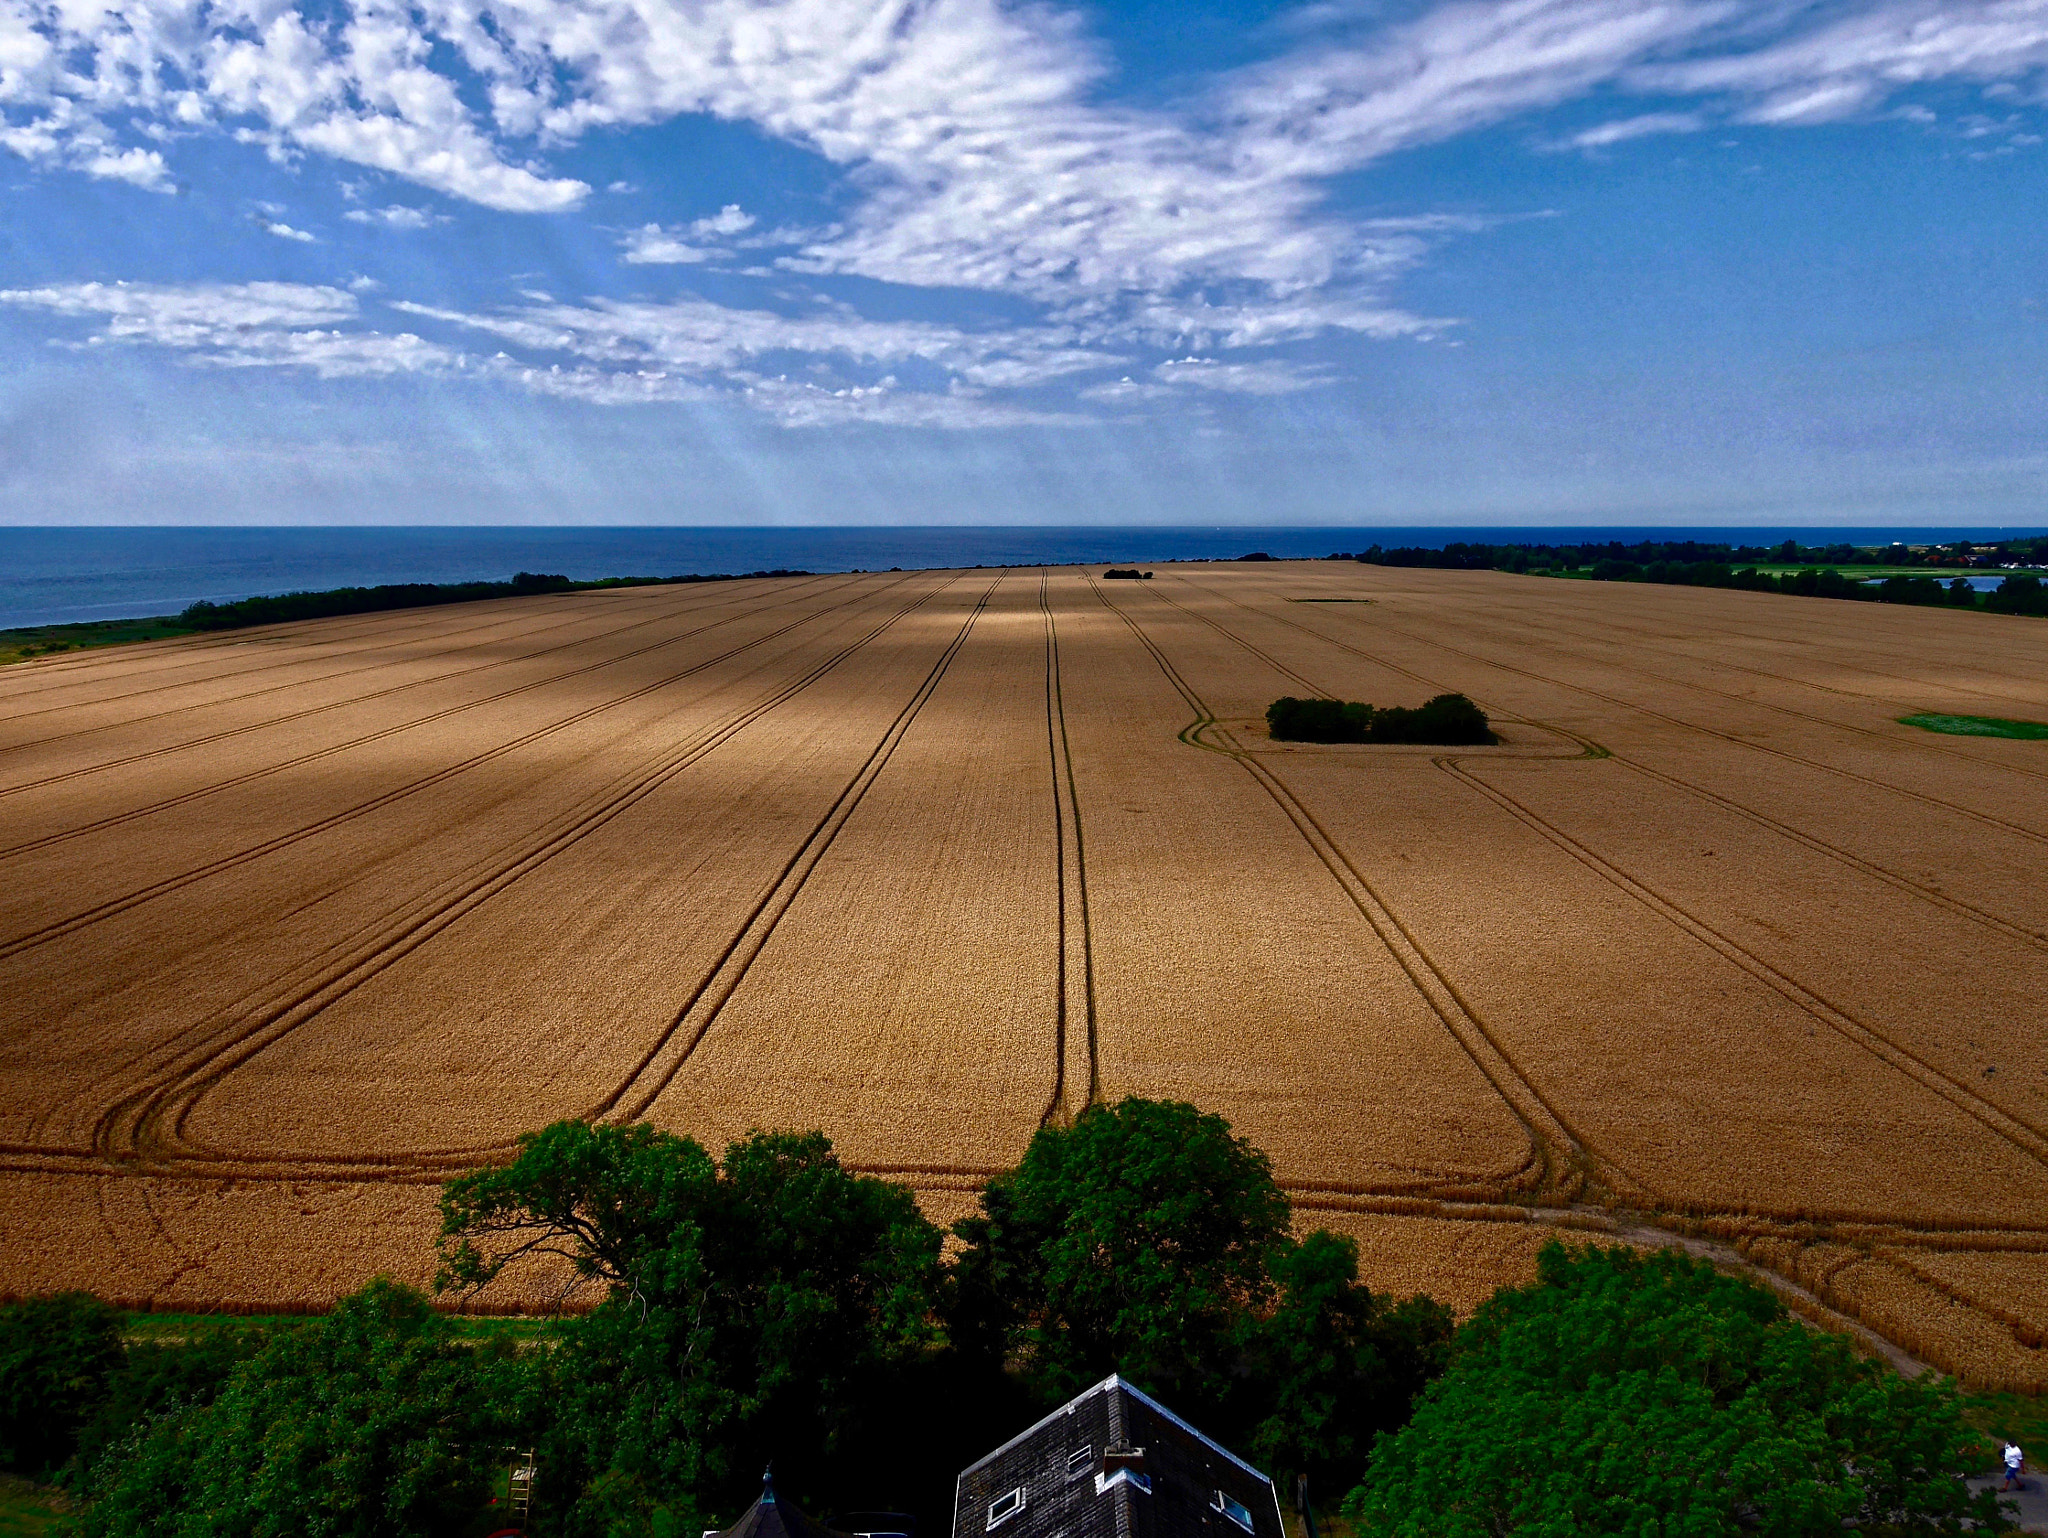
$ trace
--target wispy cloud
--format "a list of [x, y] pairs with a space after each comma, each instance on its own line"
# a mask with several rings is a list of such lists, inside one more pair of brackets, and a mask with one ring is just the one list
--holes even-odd
[[344, 212], [343, 218], [354, 223], [380, 226], [398, 230], [413, 231], [451, 222], [450, 216], [410, 206], [395, 204], [376, 209], [351, 209]]
[[[2009, 87], [2048, 72], [2048, 0], [1849, 0], [1819, 8], [1755, 0], [1451, 0], [1397, 13], [1357, 0], [1303, 7], [1275, 56], [1214, 77], [1171, 104], [1117, 104], [1112, 60], [1078, 9], [990, 0], [695, 0], [518, 0], [483, 11], [465, 1], [141, 0], [129, 5], [0, 0], [0, 145], [39, 167], [170, 189], [177, 145], [195, 135], [232, 135], [294, 165], [321, 156], [492, 209], [539, 215], [577, 208], [592, 188], [549, 163], [583, 138], [706, 115], [808, 150], [842, 177], [838, 222], [816, 229], [765, 228], [740, 204], [613, 234], [628, 267], [706, 267], [830, 289], [837, 279], [994, 296], [1014, 319], [992, 329], [870, 318], [827, 306], [814, 315], [680, 299], [409, 309], [422, 324], [523, 354], [480, 370], [588, 402], [681, 400], [700, 390], [736, 392], [783, 421], [1001, 422], [1005, 411], [1062, 417], [1041, 402], [992, 398], [1056, 389], [1093, 404], [1142, 402], [1156, 391], [1277, 395], [1312, 388], [1327, 377], [1255, 352], [1329, 335], [1428, 339], [1457, 324], [1402, 305], [1400, 281], [1443, 243], [1486, 227], [1467, 215], [1364, 220], [1334, 211], [1329, 181], [1394, 155], [1579, 100], [1599, 100], [1613, 116], [1542, 147], [1587, 151], [1729, 121], [1790, 127], [1883, 110], [1901, 90], [1939, 80]], [[149, 333], [135, 289], [101, 289], [102, 338], [316, 368], [468, 369], [461, 347], [376, 331], [352, 310], [321, 323], [276, 319], [248, 334], [271, 341], [178, 340]], [[446, 217], [398, 202], [344, 213], [355, 224], [415, 231]], [[316, 238], [273, 215], [262, 227], [301, 244]], [[782, 362], [831, 375], [787, 386]]]
[[1628, 141], [1653, 135], [1691, 133], [1708, 126], [1708, 119], [1697, 113], [1665, 113], [1645, 114], [1609, 121], [1564, 137], [1548, 147], [1569, 150], [1595, 151]]

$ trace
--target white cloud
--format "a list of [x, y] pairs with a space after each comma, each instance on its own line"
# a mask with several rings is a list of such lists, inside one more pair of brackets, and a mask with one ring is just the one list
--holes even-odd
[[1158, 364], [1152, 371], [1154, 377], [1170, 385], [1189, 385], [1217, 392], [1269, 396], [1287, 394], [1320, 387], [1334, 382], [1330, 369], [1270, 359], [1246, 362], [1229, 362], [1207, 357], [1191, 356]]
[[1870, 110], [1901, 89], [1946, 79], [1987, 85], [2024, 78], [2048, 69], [2048, 5], [2041, 0], [1994, 0], [1990, 3], [1959, 3], [1955, 0], [1913, 0], [1858, 7], [1815, 27], [1748, 50], [1728, 49], [1707, 57], [1643, 66], [1631, 72], [1627, 82], [1640, 89], [1688, 93], [1724, 93], [1747, 99], [1740, 116], [1759, 124], [1794, 125], [1835, 120]]
[[1708, 126], [1707, 120], [1697, 113], [1666, 113], [1645, 114], [1603, 123], [1571, 135], [1557, 142], [1554, 148], [1593, 151], [1638, 138], [1661, 134], [1694, 132]]
[[280, 238], [302, 243], [315, 243], [316, 237], [310, 233], [278, 220], [258, 220], [259, 224], [267, 233]]
[[729, 236], [738, 234], [752, 227], [756, 222], [754, 217], [745, 213], [738, 204], [727, 204], [715, 215], [695, 220], [690, 228], [693, 234], [701, 236]]
[[181, 350], [198, 364], [221, 367], [281, 366], [303, 368], [323, 377], [354, 377], [442, 371], [460, 367], [460, 354], [412, 335], [337, 329], [359, 319], [359, 302], [351, 292], [326, 286], [260, 282], [234, 285], [78, 284], [0, 291], [0, 304], [71, 318], [91, 318], [102, 325], [83, 345], [146, 344]]
[[1126, 375], [1117, 380], [1088, 386], [1077, 392], [1080, 398], [1101, 403], [1133, 405], [1174, 396], [1176, 392], [1168, 385], [1137, 381]]
[[633, 264], [699, 264], [725, 253], [709, 248], [694, 246], [657, 224], [651, 223], [626, 233], [622, 240], [623, 260]]
[[343, 218], [352, 222], [368, 225], [378, 225], [399, 230], [418, 230], [450, 222], [449, 216], [435, 213], [412, 206], [394, 204], [378, 209], [351, 209], [344, 212]]
[[[826, 275], [1000, 295], [1014, 320], [988, 328], [719, 306], [700, 299], [528, 303], [461, 311], [401, 306], [434, 327], [493, 337], [507, 358], [474, 366], [458, 348], [371, 328], [352, 310], [213, 333], [187, 311], [254, 300], [256, 285], [179, 290], [97, 285], [18, 291], [4, 303], [101, 318], [102, 341], [150, 341], [216, 364], [270, 363], [333, 372], [465, 370], [591, 404], [739, 397], [789, 423], [859, 420], [928, 426], [1065, 419], [984, 393], [1051, 389], [1079, 374], [1130, 371], [1075, 393], [1100, 405], [1166, 398], [1159, 392], [1281, 395], [1329, 382], [1327, 373], [1241, 353], [1338, 333], [1379, 339], [1436, 337], [1456, 324], [1399, 305], [1394, 286], [1444, 241], [1486, 227], [1472, 217], [1340, 218], [1326, 198], [1328, 180], [1409, 150], [1595, 94], [1615, 115], [1546, 147], [1585, 150], [1732, 121], [1789, 127], [1878, 111], [1906, 88], [1947, 79], [1995, 90], [2037, 85], [2048, 66], [2048, 0], [1834, 0], [1820, 8], [1754, 0], [1453, 0], [1394, 12], [1365, 0], [1303, 5], [1278, 56], [1219, 77], [1174, 104], [1116, 105], [1114, 60], [1089, 36], [1084, 10], [1009, 0], [499, 0], [486, 11], [465, 0], [0, 0], [0, 145], [36, 165], [170, 190], [167, 154], [186, 136], [229, 133], [289, 164], [322, 155], [491, 208], [536, 214], [575, 208], [592, 190], [547, 160], [584, 136], [705, 114], [807, 149], [844, 177], [841, 222], [820, 229], [763, 228], [743, 206], [618, 233], [621, 260], [636, 266], [732, 266], [797, 283]], [[417, 230], [446, 217], [398, 202], [343, 214], [357, 224]], [[775, 371], [783, 354], [822, 365], [830, 378], [791, 384]], [[312, 240], [273, 211], [264, 227], [284, 239]]]
[[[625, 233], [621, 241], [624, 261], [633, 264], [696, 264], [733, 255], [731, 248], [716, 244], [695, 244], [691, 242], [721, 241], [753, 228], [757, 220], [735, 204], [727, 204], [715, 215], [700, 218], [674, 229], [653, 222]], [[773, 236], [747, 243], [793, 244]]]

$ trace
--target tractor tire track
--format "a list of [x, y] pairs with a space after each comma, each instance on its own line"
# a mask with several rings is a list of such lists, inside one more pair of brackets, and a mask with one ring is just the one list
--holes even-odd
[[[1904, 893], [2037, 950], [2048, 952], [2048, 933], [2037, 931], [1885, 867], [1724, 795], [1602, 745], [1597, 754], [1641, 775], [1692, 795]], [[1287, 617], [1270, 614], [1192, 582], [1188, 584], [1256, 615], [1284, 624], [1316, 639], [1441, 692], [1447, 684]], [[1183, 610], [1227, 635], [1232, 633], [1196, 611]], [[1548, 727], [1590, 748], [1590, 741], [1562, 728]], [[1283, 670], [1312, 689], [1317, 688], [1290, 670]]]
[[[10, 676], [0, 683], [0, 724], [60, 710], [84, 709], [186, 684], [161, 682], [162, 674], [207, 663], [203, 653], [312, 637], [310, 645], [335, 645], [337, 640], [317, 640], [317, 633], [337, 628], [345, 621], [373, 616], [357, 615], [318, 620], [289, 621], [225, 632], [169, 637], [146, 643], [95, 648], [77, 655], [36, 659], [29, 663], [7, 665]], [[152, 658], [165, 663], [158, 668], [133, 667], [120, 676], [124, 679], [158, 679], [154, 684], [124, 693], [16, 713], [3, 709], [8, 703], [61, 689], [80, 687], [94, 680], [73, 675], [111, 671], [115, 663], [135, 658], [137, 645], [153, 646]], [[432, 606], [432, 617], [399, 627], [398, 639], [334, 651], [330, 656], [342, 658], [411, 643], [451, 609], [465, 605]], [[303, 664], [303, 658], [286, 658], [223, 674], [215, 671], [213, 677], [242, 678], [277, 668]], [[15, 668], [30, 669], [38, 679], [63, 671], [65, 676], [56, 681], [10, 690]], [[481, 623], [446, 630], [448, 637], [513, 622], [502, 616]], [[406, 611], [373, 611], [375, 618]]]
[[[477, 709], [670, 647], [710, 631], [797, 601], [794, 597], [739, 612], [634, 649], [383, 728], [163, 799], [0, 849], [0, 861], [37, 851], [183, 805]], [[265, 722], [227, 730], [186, 743], [139, 753], [0, 790], [0, 797], [204, 745], [330, 711], [342, 709], [415, 688], [502, 667], [522, 665], [551, 653], [611, 639], [668, 617], [657, 616], [618, 629], [430, 679], [399, 685], [343, 702], [315, 707]], [[818, 611], [818, 615], [833, 613], [838, 606]]]
[[1433, 760], [1440, 768], [1492, 801], [1611, 884], [1794, 1005], [1800, 1011], [1950, 1103], [2034, 1161], [2048, 1166], [2048, 1133], [1984, 1099], [1926, 1059], [1781, 970], [1722, 931], [1583, 844], [1510, 795], [1472, 774], [1450, 756]]
[[[377, 661], [212, 699], [187, 703], [150, 714], [1, 745], [0, 753], [9, 753], [210, 708], [386, 668], [388, 661]], [[159, 684], [97, 699], [51, 706], [0, 718], [0, 726], [27, 720], [39, 715], [93, 709], [188, 684]], [[406, 631], [397, 640], [382, 640], [367, 646], [351, 648], [312, 661], [343, 660], [418, 644], [419, 632], [432, 628], [424, 624]], [[517, 624], [522, 616], [502, 614], [491, 620], [446, 631], [447, 639]], [[240, 680], [260, 673], [307, 665], [308, 659], [299, 654], [225, 676]], [[525, 634], [543, 634], [576, 622], [580, 615], [538, 628]], [[489, 639], [437, 654], [451, 655], [492, 643]], [[652, 602], [634, 602], [631, 613], [655, 606]], [[270, 639], [279, 641], [302, 638], [279, 636]], [[257, 644], [240, 640], [222, 645]], [[208, 677], [187, 682], [201, 684], [209, 681]]]
[[1386, 626], [1393, 634], [1464, 657], [1482, 665], [1583, 694], [1688, 731], [1694, 731], [1740, 748], [1759, 752], [1870, 787], [1881, 792], [1912, 800], [2047, 846], [2048, 834], [1926, 793], [1898, 786], [1874, 777], [1676, 717], [1581, 684], [1577, 684], [1497, 661], [1430, 637], [1419, 636], [1394, 626]]
[[341, 826], [438, 785], [612, 709], [648, 695], [859, 601], [858, 597], [820, 612], [800, 617], [775, 630], [629, 692], [599, 702], [319, 820], [145, 886], [0, 943], [0, 961], [76, 932], [156, 899]]
[[[1571, 1192], [1581, 1180], [1588, 1161], [1597, 1161], [1603, 1175], [1625, 1188], [1647, 1191], [1646, 1185], [1596, 1149], [1538, 1089], [1414, 935], [1284, 782], [1251, 754], [1213, 747], [1238, 763], [1271, 798], [1333, 878], [1436, 1017], [1522, 1127], [1529, 1142], [1529, 1158], [1509, 1183], [1509, 1188]], [[1144, 629], [1090, 578], [1089, 584], [1099, 601], [1129, 629], [1196, 717], [1179, 735], [1189, 745], [1216, 717]]]
[[1057, 880], [1057, 999], [1054, 1084], [1039, 1125], [1069, 1124], [1078, 1111], [1069, 1101], [1067, 1065], [1070, 1029], [1077, 1023], [1085, 1033], [1087, 1080], [1083, 1109], [1101, 1100], [1095, 983], [1082, 821], [1063, 698], [1057, 622], [1049, 597], [1049, 574], [1041, 573], [1039, 605], [1045, 624], [1045, 680], [1048, 752], [1053, 803]]
[[[1986, 1100], [1928, 1060], [1791, 977], [1753, 951], [1563, 831], [1513, 797], [1468, 771], [1454, 754], [1433, 758], [1438, 767], [1494, 802], [1613, 885], [1790, 1002], [1801, 1011], [1951, 1103], [2029, 1157], [2048, 1165], [2048, 1133]], [[1260, 656], [1257, 649], [1214, 621], [1174, 604]], [[1697, 789], [1655, 771], [1645, 771], [1685, 788]]]
[[[1566, 652], [1594, 666], [1624, 669], [1642, 679], [1711, 696], [1834, 730], [1859, 735], [1897, 748], [1903, 741], [1896, 733], [1822, 716], [1685, 678], [1672, 677], [1628, 662], [1615, 663], [1580, 648]], [[1910, 746], [1916, 751], [1936, 753], [1981, 768], [2002, 770], [2033, 779], [2048, 780], [2048, 772], [1986, 758], [1941, 742], [1912, 740]], [[1797, 678], [1731, 662], [1716, 661], [1714, 666], [1817, 691], [1839, 694], [1867, 704], [1879, 704], [1868, 696], [1855, 695]], [[1584, 642], [1598, 642], [1598, 635], [1549, 623], [1547, 634], [1564, 634]]]
[[[257, 1008], [231, 1007], [188, 1032], [176, 1055], [150, 1072], [147, 1079], [103, 1113], [94, 1134], [94, 1151], [105, 1160], [157, 1168], [259, 1165], [285, 1161], [262, 1155], [225, 1154], [188, 1143], [183, 1127], [194, 1105], [232, 1072], [516, 882], [607, 824], [764, 716], [814, 684], [944, 589], [941, 583], [908, 602], [795, 678], [635, 770], [556, 818], [496, 860], [417, 898], [342, 946], [332, 947], [316, 970]], [[472, 1159], [486, 1149], [402, 1159], [374, 1155], [289, 1159], [297, 1168], [368, 1165], [400, 1170]]]
[[[513, 666], [572, 647], [602, 642], [673, 618], [666, 610], [635, 622], [541, 649], [379, 689], [191, 739], [0, 788], [0, 796], [8, 796], [90, 774], [97, 773], [367, 703], [413, 689], [421, 688], [501, 667]], [[380, 662], [304, 680], [295, 680], [219, 700], [195, 702], [148, 714], [0, 747], [0, 752], [13, 752], [231, 704], [266, 694], [288, 691], [358, 673], [385, 671], [389, 662]], [[526, 633], [540, 636], [572, 625], [588, 616], [579, 615]], [[449, 657], [495, 644], [489, 639], [436, 654]], [[627, 652], [614, 660], [624, 660], [639, 653]], [[643, 610], [655, 605], [635, 606]]]
[[694, 1056], [810, 878], [939, 687], [1006, 575], [1001, 573], [983, 591], [956, 634], [866, 758], [783, 867], [779, 875], [637, 1065], [609, 1096], [585, 1113], [584, 1120], [640, 1121]]

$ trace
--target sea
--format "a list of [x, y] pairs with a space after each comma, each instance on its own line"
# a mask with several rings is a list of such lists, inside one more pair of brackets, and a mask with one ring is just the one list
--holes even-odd
[[1176, 560], [1229, 559], [1255, 552], [1296, 559], [1362, 550], [1373, 544], [1437, 547], [1457, 541], [1575, 543], [1592, 540], [1691, 539], [1756, 545], [1782, 542], [1875, 544], [2008, 537], [2042, 530], [1992, 527], [1901, 528], [1783, 527], [1482, 526], [704, 527], [0, 527], [0, 628], [176, 613], [198, 599], [222, 602], [258, 595], [359, 585], [504, 579], [521, 570], [563, 574], [576, 579], [744, 572], [779, 568], [826, 572], [951, 567], [1158, 563]]

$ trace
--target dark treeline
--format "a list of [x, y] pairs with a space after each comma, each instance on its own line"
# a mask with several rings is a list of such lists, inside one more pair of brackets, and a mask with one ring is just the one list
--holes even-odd
[[202, 600], [187, 607], [178, 617], [178, 623], [191, 630], [213, 631], [293, 621], [501, 598], [629, 586], [668, 585], [810, 575], [804, 571], [778, 569], [740, 574], [715, 574], [574, 581], [564, 575], [520, 572], [507, 582], [485, 581], [438, 584], [414, 583], [332, 589], [253, 597], [223, 604]]
[[1367, 743], [1453, 745], [1488, 745], [1496, 740], [1485, 712], [1461, 693], [1445, 693], [1433, 698], [1420, 707], [1376, 707], [1370, 704], [1322, 698], [1281, 697], [1268, 707], [1267, 719], [1272, 739], [1324, 743]]
[[780, 1489], [813, 1511], [909, 1510], [929, 1538], [949, 1532], [954, 1475], [1079, 1389], [1117, 1370], [1292, 1485], [1298, 1474], [1364, 1538], [1381, 1535], [1636, 1532], [1838, 1534], [1844, 1526], [1956, 1533], [1997, 1521], [1993, 1495], [1972, 1496], [1959, 1478], [1985, 1454], [1951, 1384], [1905, 1380], [1791, 1319], [1771, 1292], [1678, 1255], [1549, 1248], [1534, 1286], [1503, 1290], [1462, 1330], [1429, 1298], [1394, 1300], [1361, 1284], [1354, 1241], [1322, 1230], [1301, 1235], [1264, 1154], [1192, 1105], [1131, 1099], [1043, 1129], [947, 1239], [904, 1186], [845, 1170], [822, 1134], [749, 1134], [715, 1158], [692, 1139], [637, 1127], [561, 1123], [524, 1138], [508, 1165], [465, 1173], [442, 1188], [439, 1291], [462, 1301], [529, 1267], [595, 1307], [527, 1331], [463, 1321], [384, 1279], [302, 1323], [194, 1323], [175, 1340], [124, 1344], [121, 1314], [79, 1293], [0, 1307], [0, 1465], [70, 1489], [80, 1538], [264, 1538], [296, 1532], [370, 1538], [478, 1538], [505, 1525], [490, 1508], [515, 1447], [536, 1451], [535, 1538], [693, 1538], [744, 1511], [771, 1456]]
[[[1330, 558], [1384, 566], [1582, 576], [1597, 580], [1731, 588], [1811, 597], [1964, 608], [2033, 615], [2048, 614], [2048, 589], [2037, 574], [2009, 572], [1994, 592], [1980, 593], [1955, 572], [1968, 568], [1986, 574], [2004, 564], [2048, 562], [2048, 537], [2007, 541], [1997, 545], [1908, 547], [1802, 546], [1788, 540], [1775, 547], [1716, 544], [1693, 541], [1490, 545], [1453, 542], [1441, 548], [1373, 546], [1361, 553], [1339, 552]], [[1874, 582], [1849, 578], [1834, 568], [1847, 565], [1908, 567]], [[1799, 568], [1778, 573], [1758, 569], [1764, 565]]]

